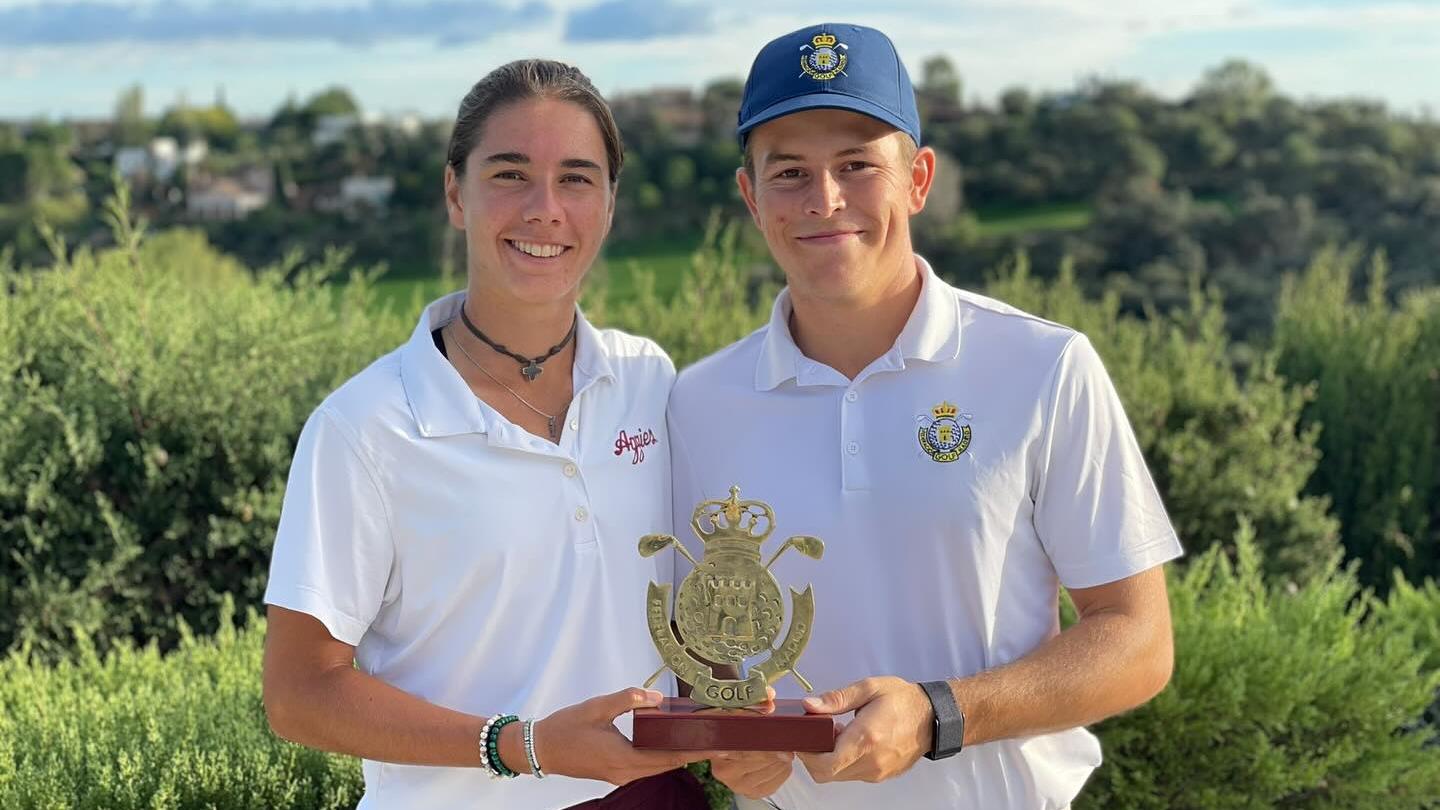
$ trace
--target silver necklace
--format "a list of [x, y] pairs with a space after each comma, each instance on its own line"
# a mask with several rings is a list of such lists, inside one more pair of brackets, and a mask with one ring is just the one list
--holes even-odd
[[547, 420], [547, 431], [552, 441], [558, 442], [559, 438], [556, 422], [557, 416], [544, 412], [530, 403], [512, 388], [501, 381], [487, 370], [473, 358], [460, 341], [457, 339], [452, 341], [467, 359], [483, 374], [492, 381], [501, 386], [523, 405], [531, 411]]

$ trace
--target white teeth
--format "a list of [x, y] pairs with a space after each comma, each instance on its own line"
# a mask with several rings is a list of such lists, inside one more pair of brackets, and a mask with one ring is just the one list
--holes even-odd
[[511, 240], [510, 243], [517, 249], [529, 255], [545, 258], [548, 258], [560, 255], [566, 248], [561, 245], [524, 242]]

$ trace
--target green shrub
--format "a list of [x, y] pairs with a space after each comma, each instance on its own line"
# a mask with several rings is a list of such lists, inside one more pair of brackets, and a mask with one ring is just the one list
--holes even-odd
[[1314, 430], [1297, 426], [1307, 393], [1277, 376], [1270, 361], [1262, 359], [1244, 380], [1234, 370], [1220, 302], [1193, 291], [1188, 310], [1141, 319], [1121, 315], [1119, 297], [1111, 293], [1098, 301], [1086, 297], [1067, 266], [1053, 282], [1041, 282], [1030, 275], [1024, 257], [987, 288], [987, 293], [1005, 302], [1085, 332], [1101, 355], [1120, 395], [1175, 528], [1192, 555], [1207, 543], [1230, 537], [1241, 515], [1253, 522], [1267, 573], [1300, 581], [1319, 572], [1339, 546], [1337, 522], [1327, 514], [1328, 498], [1303, 492], [1318, 460]]
[[619, 302], [607, 298], [600, 289], [588, 288], [584, 303], [587, 315], [600, 325], [650, 337], [664, 347], [679, 369], [749, 334], [768, 320], [776, 286], [762, 281], [769, 278], [769, 266], [756, 267], [756, 273], [742, 266], [741, 227], [737, 222], [723, 225], [713, 217], [707, 234], [691, 258], [690, 270], [680, 281], [675, 293], [668, 297], [658, 294], [654, 270], [639, 266], [632, 274], [633, 294]]
[[1386, 265], [1382, 254], [1372, 261], [1368, 300], [1353, 303], [1351, 290], [1359, 255], [1353, 251], [1318, 255], [1300, 279], [1287, 279], [1278, 307], [1276, 333], [1280, 370], [1291, 380], [1315, 385], [1316, 397], [1304, 408], [1304, 422], [1319, 429], [1318, 446], [1324, 455], [1311, 480], [1311, 490], [1328, 494], [1333, 500], [1348, 556], [1361, 562], [1361, 582], [1382, 589], [1390, 583], [1392, 568], [1399, 567], [1411, 581], [1440, 574], [1440, 291], [1412, 294], [1396, 308], [1386, 301]]
[[[1237, 540], [1237, 565], [1217, 547], [1170, 580], [1177, 663], [1170, 686], [1146, 706], [1098, 725], [1106, 759], [1083, 793], [1076, 808], [1170, 808], [1174, 810], [1228, 810], [1232, 808], [1432, 808], [1440, 806], [1440, 752], [1433, 748], [1435, 729], [1420, 722], [1440, 682], [1435, 666], [1435, 619], [1440, 616], [1440, 592], [1411, 590], [1387, 604], [1378, 603], [1359, 588], [1352, 568], [1341, 571], [1334, 556], [1323, 575], [1298, 588], [1266, 586], [1248, 526]], [[1420, 617], [1429, 617], [1429, 634], [1422, 633]]]
[[214, 639], [200, 640], [183, 631], [177, 650], [163, 656], [153, 644], [141, 650], [119, 643], [103, 659], [86, 640], [72, 660], [47, 667], [17, 652], [0, 662], [0, 807], [16, 810], [157, 810], [189, 808], [295, 808], [299, 810], [354, 807], [363, 785], [357, 761], [286, 743], [269, 732], [259, 692], [264, 621], [252, 616], [248, 630], [235, 631], [224, 607]]
[[113, 209], [118, 248], [96, 252], [81, 248], [68, 257], [60, 244], [54, 269], [22, 271], [0, 266], [0, 545], [0, 650], [26, 644], [36, 655], [57, 656], [77, 629], [103, 650], [122, 637], [169, 646], [178, 638], [178, 617], [202, 633], [215, 630], [218, 605], [228, 593], [244, 606], [259, 604], [292, 449], [305, 417], [330, 390], [404, 336], [406, 326], [368, 306], [369, 285], [360, 277], [340, 291], [321, 282], [338, 272], [343, 255], [306, 269], [288, 265], [253, 275], [191, 233], [177, 230], [144, 241], [125, 219], [123, 199]]

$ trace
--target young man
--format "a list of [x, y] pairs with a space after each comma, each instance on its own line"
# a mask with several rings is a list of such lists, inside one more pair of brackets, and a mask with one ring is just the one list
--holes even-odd
[[[1182, 552], [1106, 371], [1084, 335], [944, 283], [912, 249], [908, 220], [923, 208], [935, 174], [935, 153], [922, 145], [913, 89], [892, 43], [879, 31], [851, 25], [820, 25], [781, 36], [760, 51], [746, 83], [738, 127], [747, 157], [736, 178], [747, 205], [788, 282], [767, 326], [680, 374], [668, 412], [674, 468], [675, 526], [685, 526], [697, 501], [724, 498], [730, 486], [775, 508], [779, 532], [821, 536], [826, 556], [818, 563], [791, 554], [774, 568], [780, 582], [816, 588], [816, 617], [800, 670], [820, 690], [808, 710], [839, 715], [855, 711], [829, 755], [736, 754], [715, 760], [715, 775], [745, 797], [768, 796], [780, 808], [1064, 808], [1101, 760], [1098, 740], [1081, 727], [1146, 702], [1167, 684], [1172, 664], [1171, 629], [1162, 565]], [[1081, 620], [1061, 633], [1057, 613], [1059, 586], [1069, 590]], [[780, 698], [802, 696], [794, 679], [777, 683]]]

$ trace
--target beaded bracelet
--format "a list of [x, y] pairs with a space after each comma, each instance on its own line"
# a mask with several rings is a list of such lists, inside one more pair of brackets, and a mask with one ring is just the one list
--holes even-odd
[[504, 726], [519, 720], [518, 716], [506, 714], [494, 717], [488, 720], [479, 740], [482, 750], [482, 763], [493, 778], [514, 778], [519, 774], [507, 767], [502, 760], [499, 753], [499, 745], [500, 733]]
[[536, 720], [530, 719], [523, 722], [523, 742], [528, 763], [534, 776], [539, 779], [543, 779], [545, 775], [540, 766], [536, 757], [533, 730]]

